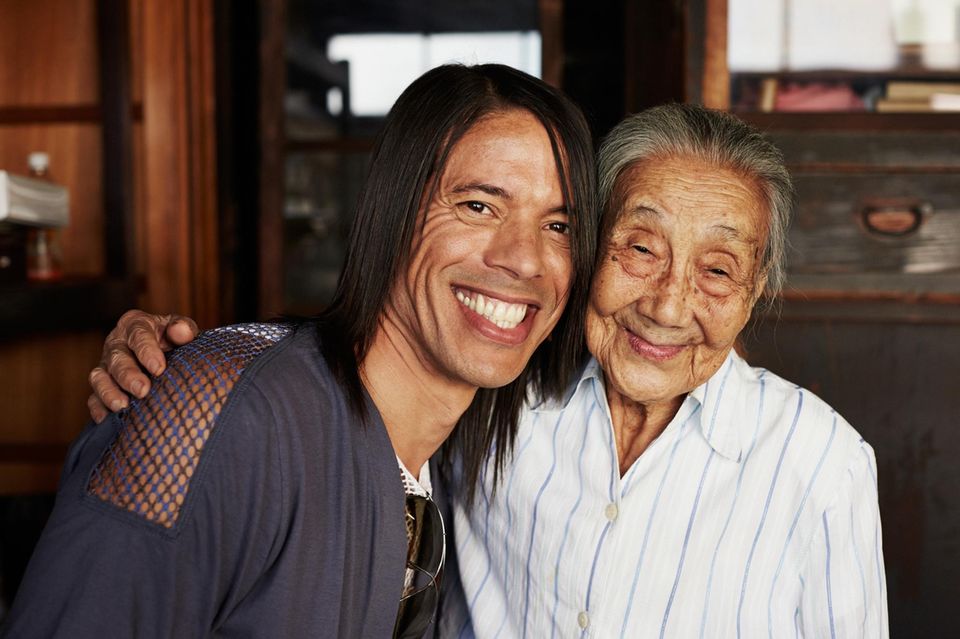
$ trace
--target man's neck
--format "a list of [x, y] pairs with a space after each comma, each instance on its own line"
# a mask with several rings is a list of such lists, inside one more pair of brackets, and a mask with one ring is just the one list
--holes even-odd
[[390, 324], [383, 324], [377, 332], [360, 367], [362, 382], [380, 413], [395, 451], [406, 467], [417, 477], [422, 466], [444, 442], [472, 401], [477, 388], [458, 380], [453, 380], [435, 370], [400, 332], [390, 330]]

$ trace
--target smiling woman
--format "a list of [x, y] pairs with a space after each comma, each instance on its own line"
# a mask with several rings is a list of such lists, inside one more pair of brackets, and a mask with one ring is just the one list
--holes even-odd
[[587, 345], [605, 371], [609, 387], [633, 402], [642, 402], [648, 417], [660, 409], [671, 418], [686, 393], [698, 386], [718, 370], [750, 316], [754, 304], [763, 289], [764, 277], [758, 260], [766, 242], [766, 214], [752, 187], [733, 172], [689, 156], [670, 156], [636, 163], [623, 173], [613, 196], [620, 209], [596, 274], [587, 321]]
[[592, 355], [558, 401], [532, 402], [523, 413], [505, 490], [496, 493], [488, 472], [481, 475], [484, 508], [472, 511], [455, 502], [458, 561], [470, 619], [447, 615], [456, 636], [498, 637], [584, 634], [600, 637], [774, 637], [819, 636], [885, 637], [888, 632], [874, 453], [854, 429], [818, 397], [768, 371], [752, 368], [732, 348], [764, 289], [775, 293], [782, 277], [783, 234], [790, 212], [791, 182], [777, 150], [757, 132], [730, 115], [688, 105], [668, 105], [628, 117], [605, 140], [598, 157], [605, 230], [587, 313], [586, 342]]

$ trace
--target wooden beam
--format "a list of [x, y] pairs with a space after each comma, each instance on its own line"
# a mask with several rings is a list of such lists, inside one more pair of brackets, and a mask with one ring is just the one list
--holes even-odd
[[102, 178], [105, 219], [105, 270], [109, 277], [118, 278], [129, 277], [134, 264], [133, 203], [133, 134], [130, 113], [130, 81], [131, 75], [129, 33], [129, 0], [98, 0], [98, 27], [101, 109], [105, 124], [102, 128], [103, 160]]
[[185, 313], [195, 318], [201, 326], [216, 325], [219, 319], [217, 219], [212, 29], [213, 0], [173, 0], [169, 2], [144, 2], [141, 7], [143, 49], [144, 223], [147, 288], [140, 304], [147, 308]]
[[[38, 124], [100, 124], [105, 118], [103, 110], [99, 104], [79, 105], [6, 106], [0, 108], [0, 126], [12, 126]], [[136, 103], [129, 106], [130, 113], [129, 118], [134, 122], [142, 120], [143, 111], [142, 104]]]
[[259, 267], [258, 314], [262, 320], [283, 313], [283, 223], [285, 156], [286, 134], [283, 102], [286, 91], [286, 71], [285, 42], [287, 7], [287, 0], [275, 0], [259, 2], [261, 23], [260, 46], [260, 167], [259, 190], [260, 194], [259, 233]]
[[563, 28], [563, 0], [538, 0], [541, 37], [542, 80], [558, 88], [562, 88], [564, 65]]
[[727, 61], [727, 0], [706, 0], [704, 61], [702, 83], [702, 97], [704, 105], [711, 108], [724, 109], [729, 109], [730, 105], [729, 71]]

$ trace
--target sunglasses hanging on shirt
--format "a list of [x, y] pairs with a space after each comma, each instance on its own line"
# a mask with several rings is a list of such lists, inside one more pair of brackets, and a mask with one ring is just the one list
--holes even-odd
[[445, 556], [445, 533], [443, 520], [437, 505], [432, 499], [418, 495], [407, 495], [405, 507], [408, 538], [407, 576], [393, 635], [394, 639], [420, 639], [434, 619], [439, 599], [440, 580]]

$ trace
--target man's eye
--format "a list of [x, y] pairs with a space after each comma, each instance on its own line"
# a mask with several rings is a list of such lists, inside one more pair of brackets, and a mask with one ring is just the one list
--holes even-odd
[[548, 228], [552, 231], [565, 235], [569, 234], [570, 230], [570, 226], [566, 223], [562, 222], [552, 222], [548, 224]]
[[476, 201], [469, 201], [462, 204], [465, 207], [474, 213], [483, 214], [489, 211], [489, 208], [484, 203]]

